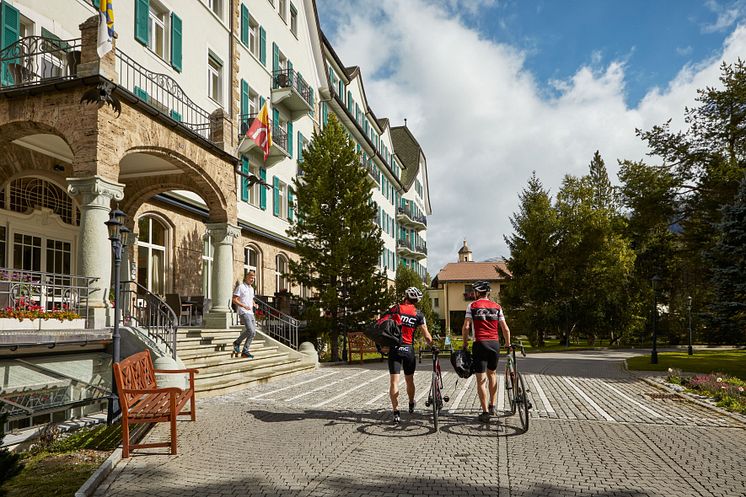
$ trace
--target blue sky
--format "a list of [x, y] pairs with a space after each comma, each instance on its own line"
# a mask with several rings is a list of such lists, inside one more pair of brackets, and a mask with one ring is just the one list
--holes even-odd
[[[644, 160], [654, 165], [660, 159], [648, 156], [646, 145], [635, 135], [635, 129], [647, 129], [670, 120], [672, 128], [684, 129], [684, 107], [696, 106], [697, 89], [719, 85], [720, 65], [746, 56], [746, 0], [317, 0], [321, 25], [345, 64], [360, 66], [369, 104], [379, 118], [387, 117], [395, 127], [405, 121], [426, 152], [432, 210], [427, 229], [428, 269], [433, 276], [447, 263], [454, 260], [465, 238], [478, 260], [510, 255], [503, 238], [511, 234], [510, 217], [519, 209], [519, 195], [534, 170], [551, 195], [556, 194], [565, 175], [583, 176], [596, 149], [605, 161], [612, 181], [616, 181], [619, 160]], [[470, 199], [483, 198], [478, 209]], [[478, 216], [481, 222], [468, 222]]]

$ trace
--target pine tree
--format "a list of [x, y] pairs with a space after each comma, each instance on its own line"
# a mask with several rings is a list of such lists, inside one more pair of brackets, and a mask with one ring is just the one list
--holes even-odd
[[710, 307], [712, 315], [710, 319], [712, 332], [707, 338], [709, 342], [739, 344], [746, 343], [746, 176], [744, 176], [737, 193], [732, 203], [722, 208], [722, 220], [717, 226], [718, 240], [714, 248], [706, 256], [711, 265], [715, 300]]
[[[22, 470], [23, 466], [20, 462], [21, 454], [12, 453], [6, 449], [0, 447], [0, 496], [6, 495], [6, 493], [2, 488], [3, 483], [19, 473]], [[5, 436], [4, 427], [8, 417], [7, 413], [0, 413], [0, 446], [1, 446]], [[0, 403], [0, 407], [2, 407], [2, 403]]]
[[593, 207], [597, 209], [615, 210], [616, 206], [616, 195], [608, 176], [607, 169], [598, 149], [594, 154], [589, 166], [589, 176], [591, 184], [593, 188]]
[[324, 313], [331, 338], [331, 360], [339, 360], [338, 341], [341, 332], [356, 330], [387, 306], [386, 276], [377, 268], [383, 245], [380, 228], [374, 222], [378, 208], [372, 200], [371, 186], [367, 172], [361, 165], [360, 157], [344, 129], [332, 114], [322, 132], [315, 132], [304, 153], [303, 175], [293, 180], [297, 209], [297, 220], [288, 230], [288, 235], [295, 240], [299, 260], [289, 262], [290, 279], [317, 290], [319, 295], [317, 306]]

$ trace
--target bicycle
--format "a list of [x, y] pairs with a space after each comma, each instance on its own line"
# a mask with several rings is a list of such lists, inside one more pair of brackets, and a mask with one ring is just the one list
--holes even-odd
[[523, 377], [518, 371], [515, 351], [516, 352], [517, 347], [521, 352], [522, 356], [526, 357], [525, 349], [519, 339], [518, 345], [512, 344], [508, 345], [507, 362], [505, 369], [505, 387], [510, 405], [510, 414], [514, 415], [518, 412], [523, 434], [528, 431], [529, 425], [529, 410], [533, 407], [528, 397]]
[[439, 414], [445, 402], [449, 402], [449, 397], [442, 395], [443, 383], [439, 357], [440, 350], [436, 346], [431, 346], [431, 350], [433, 359], [433, 367], [430, 391], [426, 403], [426, 407], [432, 407], [433, 413], [433, 421], [435, 433], [439, 431]]

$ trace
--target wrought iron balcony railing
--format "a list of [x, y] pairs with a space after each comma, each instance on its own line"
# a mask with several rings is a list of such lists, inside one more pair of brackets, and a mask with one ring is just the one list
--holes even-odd
[[[287, 152], [288, 149], [288, 138], [287, 131], [280, 125], [271, 120], [269, 121], [272, 131], [272, 144], [278, 146]], [[239, 138], [245, 136], [254, 120], [258, 116], [257, 112], [252, 114], [242, 114], [239, 118]]]
[[81, 39], [62, 40], [43, 36], [28, 36], [20, 39], [0, 51], [0, 90], [38, 85], [51, 82], [68, 79], [73, 79], [77, 77], [77, 68], [81, 60]]
[[193, 132], [206, 139], [210, 139], [210, 114], [191, 100], [175, 80], [167, 75], [150, 71], [120, 50], [116, 50], [117, 69], [119, 77], [119, 85], [163, 114], [168, 116]]
[[293, 69], [284, 69], [273, 72], [273, 84], [272, 89], [291, 88], [298, 93], [309, 106], [313, 106], [311, 88], [305, 80]]

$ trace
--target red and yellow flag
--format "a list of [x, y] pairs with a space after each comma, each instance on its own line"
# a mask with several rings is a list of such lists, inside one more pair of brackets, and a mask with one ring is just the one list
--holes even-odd
[[266, 162], [272, 142], [271, 131], [271, 125], [269, 120], [268, 107], [268, 102], [266, 100], [259, 113], [252, 123], [246, 134], [246, 136], [257, 144], [264, 151], [264, 159]]

